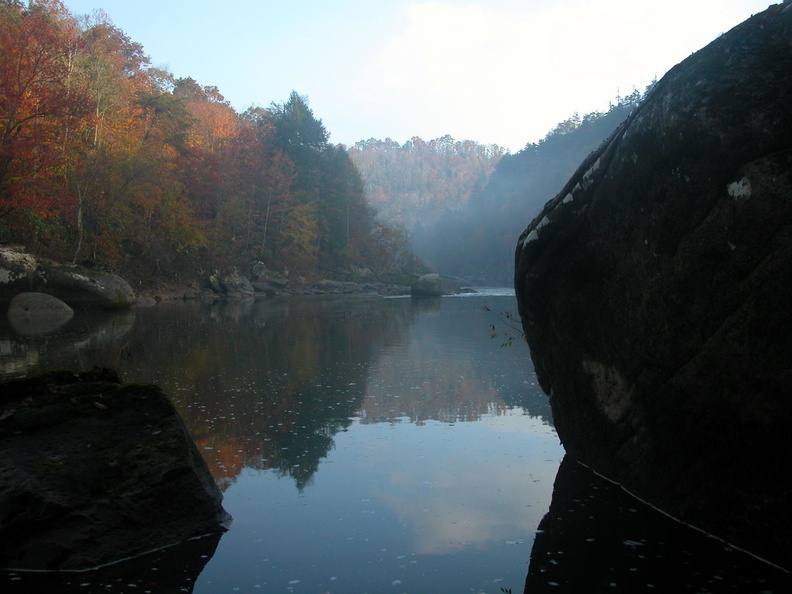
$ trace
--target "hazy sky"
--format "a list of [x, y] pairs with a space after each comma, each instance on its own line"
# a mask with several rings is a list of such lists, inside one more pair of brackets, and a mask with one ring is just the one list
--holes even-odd
[[103, 9], [115, 25], [144, 47], [154, 66], [165, 67], [177, 77], [191, 76], [201, 85], [215, 85], [237, 110], [285, 101], [292, 89], [307, 96], [316, 116], [322, 119], [334, 143], [352, 144], [358, 140], [389, 137], [401, 143], [416, 135], [426, 140], [449, 134], [457, 139], [499, 144], [514, 151], [543, 137], [556, 124], [574, 114], [606, 109], [613, 98], [641, 89], [690, 54], [773, 2], [764, 0], [302, 0], [65, 0], [65, 4], [75, 16]]

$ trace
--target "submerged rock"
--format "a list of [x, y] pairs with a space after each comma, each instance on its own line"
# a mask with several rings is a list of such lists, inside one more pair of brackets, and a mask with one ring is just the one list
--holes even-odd
[[784, 472], [792, 455], [790, 395], [792, 391], [792, 125], [792, 3], [773, 6], [730, 31], [671, 70], [609, 140], [593, 153], [522, 234], [517, 247], [515, 281], [520, 312], [540, 383], [549, 396], [558, 433], [568, 453], [671, 514], [786, 567], [792, 567], [790, 492]]
[[12, 329], [19, 334], [27, 335], [48, 333], [64, 325], [74, 316], [74, 310], [62, 301], [50, 295], [34, 292], [25, 292], [15, 296], [9, 304], [7, 315]]
[[3, 384], [0, 397], [0, 567], [33, 570], [79, 570], [100, 566], [208, 533], [221, 531], [229, 518], [221, 506], [221, 494], [174, 407], [157, 386], [121, 384], [112, 372], [71, 373], [63, 372]]

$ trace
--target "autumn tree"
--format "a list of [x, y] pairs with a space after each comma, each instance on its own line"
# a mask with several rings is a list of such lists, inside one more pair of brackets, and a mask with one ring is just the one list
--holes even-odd
[[69, 209], [69, 197], [65, 195], [59, 181], [58, 171], [68, 133], [91, 107], [91, 101], [74, 84], [74, 57], [80, 45], [78, 28], [60, 2], [50, 0], [30, 3], [26, 8], [20, 2], [6, 1], [0, 3], [0, 130], [0, 214], [7, 229], [13, 225], [16, 237], [35, 243], [56, 222], [60, 213]]
[[141, 45], [128, 38], [102, 11], [75, 20], [58, 0], [19, 1], [0, 0], [0, 239], [27, 243], [29, 248], [61, 260], [95, 261], [144, 282], [218, 268], [244, 267], [257, 259], [271, 267], [309, 275], [341, 273], [355, 266], [372, 265], [384, 257], [382, 224], [375, 224], [358, 171], [345, 147], [329, 144], [327, 131], [308, 105], [307, 98], [293, 91], [285, 102], [237, 113], [216, 88], [151, 67]]

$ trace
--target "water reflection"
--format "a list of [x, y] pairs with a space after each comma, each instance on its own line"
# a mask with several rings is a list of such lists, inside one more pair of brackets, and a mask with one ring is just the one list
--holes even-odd
[[765, 594], [788, 592], [792, 582], [789, 573], [775, 568], [702, 533], [677, 522], [630, 496], [617, 485], [602, 478], [569, 458], [564, 458], [558, 470], [550, 510], [541, 522], [531, 555], [530, 567], [525, 587], [526, 594], [569, 592], [733, 592]]
[[[226, 490], [226, 506], [236, 520], [200, 579], [207, 593], [236, 574], [242, 587], [287, 585], [296, 578], [317, 591], [377, 591], [397, 580], [419, 592], [430, 582], [457, 590], [482, 580], [504, 580], [506, 566], [512, 585], [520, 584], [534, 529], [549, 504], [550, 486], [561, 451], [549, 421], [549, 409], [530, 372], [525, 344], [505, 349], [488, 337], [491, 320], [481, 307], [513, 308], [513, 297], [425, 300], [342, 297], [161, 305], [134, 311], [134, 326], [122, 318], [109, 327], [125, 329], [109, 341], [83, 335], [84, 324], [69, 324], [48, 338], [25, 339], [26, 353], [35, 352], [25, 370], [101, 365], [116, 366], [126, 381], [157, 382], [172, 397], [219, 484]], [[65, 344], [72, 339], [75, 348], [51, 348], [55, 337]], [[9, 345], [22, 344], [19, 336], [8, 336]], [[419, 577], [431, 566], [432, 577]]]
[[0, 316], [0, 378], [20, 377], [40, 370], [69, 368], [90, 369], [95, 366], [113, 366], [118, 363], [125, 346], [124, 337], [135, 325], [135, 312], [77, 311], [74, 317], [66, 323], [53, 328], [48, 332], [36, 333], [18, 332], [4, 314]]
[[112, 592], [141, 592], [168, 594], [175, 593], [191, 593], [198, 578], [214, 554], [221, 537], [220, 533], [192, 539], [170, 547], [92, 571], [82, 572], [9, 572], [4, 576], [0, 573], [3, 594], [57, 593], [62, 594], [88, 594]]
[[[408, 299], [330, 298], [167, 304], [114, 315], [80, 312], [69, 323], [48, 335], [20, 336], [0, 320], [0, 375], [11, 376], [53, 368], [116, 366], [126, 381], [157, 382], [172, 397], [217, 481], [226, 491], [226, 507], [236, 520], [220, 542], [189, 544], [113, 567], [111, 572], [60, 576], [11, 575], [0, 579], [4, 592], [23, 591], [43, 591], [122, 592], [124, 583], [153, 592], [281, 591], [352, 592], [501, 592], [501, 588], [533, 592], [552, 591], [678, 591], [785, 591], [787, 583], [763, 565], [732, 563], [746, 558], [677, 526], [657, 523], [657, 514], [568, 461], [560, 467], [550, 508], [552, 485], [562, 453], [550, 421], [549, 405], [530, 372], [529, 354], [524, 343], [505, 348], [488, 336], [493, 317], [482, 309], [515, 311], [514, 297], [479, 296], [415, 301]], [[525, 563], [531, 557], [530, 574], [525, 581]]]

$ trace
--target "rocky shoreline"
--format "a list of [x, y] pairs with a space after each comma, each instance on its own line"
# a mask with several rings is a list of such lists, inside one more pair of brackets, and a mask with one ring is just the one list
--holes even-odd
[[369, 295], [386, 297], [409, 296], [435, 296], [476, 292], [474, 288], [463, 287], [460, 280], [436, 274], [418, 275], [410, 285], [404, 284], [370, 281], [357, 282], [328, 279], [309, 281], [300, 276], [293, 280], [265, 269], [251, 278], [236, 271], [226, 275], [213, 274], [204, 284], [194, 283], [189, 285], [167, 286], [142, 291], [138, 301], [139, 306], [151, 305], [161, 301], [235, 299], [240, 298], [257, 298], [296, 295]]
[[85, 264], [81, 265], [61, 264], [38, 258], [27, 252], [23, 246], [0, 246], [0, 301], [9, 301], [21, 293], [44, 293], [58, 298], [70, 307], [97, 307], [107, 309], [126, 309], [134, 305], [147, 306], [163, 301], [257, 298], [294, 295], [360, 295], [436, 297], [476, 291], [470, 288], [463, 288], [462, 280], [435, 273], [421, 274], [415, 273], [412, 278], [382, 279], [373, 277], [369, 271], [361, 271], [351, 280], [322, 279], [314, 280], [300, 276], [294, 277], [270, 270], [261, 262], [253, 262], [244, 273], [235, 268], [225, 272], [216, 271], [194, 282], [186, 284], [166, 284], [134, 290], [126, 280], [100, 267]]

